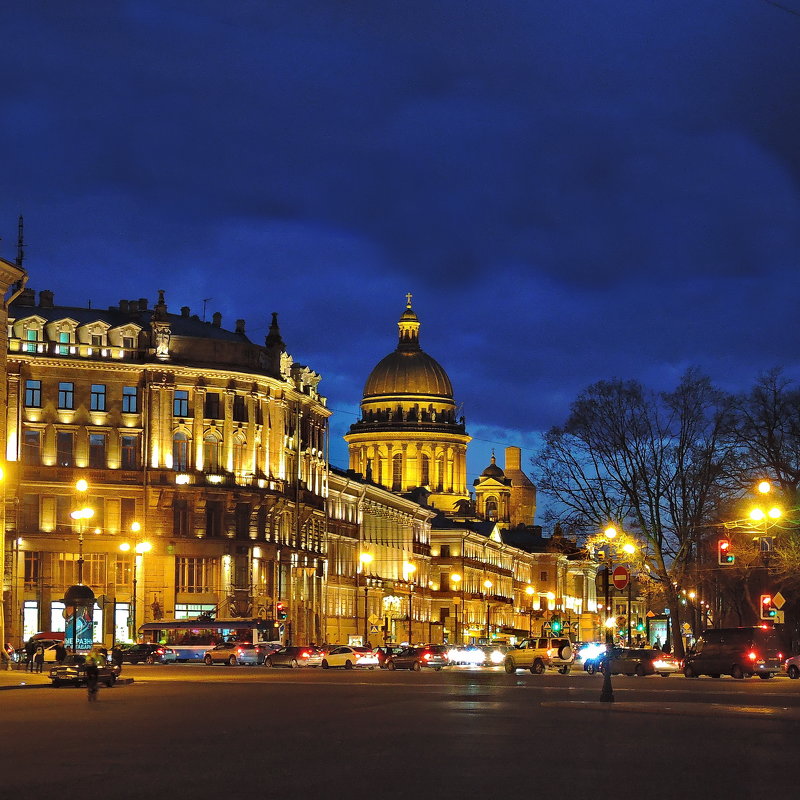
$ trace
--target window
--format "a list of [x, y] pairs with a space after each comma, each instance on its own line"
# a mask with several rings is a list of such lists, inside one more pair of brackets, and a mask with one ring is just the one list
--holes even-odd
[[134, 339], [133, 337], [123, 337], [122, 340], [123, 347], [127, 350], [133, 350], [135, 346]]
[[204, 414], [205, 418], [212, 419], [220, 419], [220, 398], [218, 393], [214, 393], [208, 392], [205, 397]]
[[251, 508], [249, 503], [238, 503], [235, 512], [235, 518], [236, 538], [241, 539], [249, 539]]
[[41, 380], [26, 380], [25, 385], [25, 407], [40, 408], [41, 406]]
[[498, 519], [498, 505], [496, 497], [488, 497], [486, 500], [486, 519], [489, 521], [496, 522]]
[[440, 492], [444, 490], [444, 476], [445, 466], [444, 457], [439, 457], [436, 461], [436, 490]]
[[115, 557], [114, 574], [115, 584], [118, 587], [131, 587], [133, 570], [133, 560], [134, 556], [130, 554], [117, 554]]
[[25, 338], [26, 338], [25, 352], [32, 353], [37, 352], [38, 334], [38, 330], [27, 329]]
[[233, 469], [236, 474], [239, 475], [244, 472], [246, 448], [246, 440], [240, 435], [235, 435], [233, 442]]
[[428, 486], [430, 483], [430, 458], [424, 454], [421, 457], [420, 486]]
[[98, 348], [102, 347], [103, 343], [103, 335], [97, 335], [93, 334], [91, 337], [91, 342], [92, 346]]
[[31, 466], [37, 466], [41, 464], [41, 431], [29, 429], [25, 429], [23, 433], [22, 450], [22, 461], [24, 465]]
[[450, 556], [450, 545], [441, 545], [440, 550], [440, 556], [445, 558], [449, 558]]
[[399, 492], [402, 488], [402, 455], [399, 453], [395, 453], [392, 458], [392, 490]]
[[239, 422], [247, 422], [247, 416], [245, 398], [243, 395], [235, 395], [233, 402], [233, 420]]
[[63, 467], [70, 467], [74, 465], [74, 433], [71, 431], [57, 431], [56, 441], [57, 447], [57, 465]]
[[106, 411], [106, 385], [92, 385], [91, 390], [90, 409], [93, 411]]
[[138, 413], [138, 390], [136, 386], [124, 386], [122, 392], [122, 413]]
[[121, 435], [121, 468], [127, 470], [134, 470], [140, 468], [139, 459], [139, 439], [138, 435]]
[[63, 355], [68, 355], [70, 350], [69, 345], [71, 338], [69, 332], [60, 332], [58, 335], [58, 354]]
[[173, 468], [178, 471], [186, 471], [189, 467], [189, 438], [187, 434], [179, 431], [173, 435]]
[[215, 538], [222, 536], [223, 530], [223, 514], [224, 510], [222, 501], [212, 501], [208, 500], [206, 504], [206, 536]]
[[58, 408], [62, 410], [70, 410], [74, 409], [74, 384], [70, 382], [60, 382], [58, 386]]
[[176, 573], [175, 577], [176, 591], [187, 593], [199, 593], [213, 591], [213, 577], [215, 563], [213, 559], [190, 557], [176, 557]]
[[180, 417], [189, 417], [189, 394], [187, 390], [177, 390], [174, 392], [173, 405], [173, 416]]
[[26, 551], [24, 554], [24, 582], [25, 588], [35, 588], [38, 584], [40, 575], [41, 557], [41, 553], [37, 552], [30, 552]]
[[102, 469], [106, 467], [106, 454], [107, 436], [103, 433], [93, 433], [89, 435], [89, 468]]
[[185, 537], [190, 535], [190, 528], [189, 505], [187, 499], [175, 499], [173, 503], [173, 535]]
[[120, 522], [122, 531], [126, 532], [131, 531], [133, 522], [136, 521], [136, 506], [134, 498], [121, 498], [120, 511]]
[[547, 583], [548, 579], [548, 572], [546, 571], [541, 571], [540, 574], [540, 581], [544, 583]]
[[220, 470], [220, 463], [222, 443], [216, 434], [210, 433], [205, 435], [203, 443], [203, 467], [205, 471], [215, 473]]

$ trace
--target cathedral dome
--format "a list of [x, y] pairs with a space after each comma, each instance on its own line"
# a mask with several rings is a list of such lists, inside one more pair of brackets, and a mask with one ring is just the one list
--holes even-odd
[[490, 465], [485, 468], [481, 474], [481, 477], [486, 477], [500, 479], [506, 478], [502, 469], [496, 465], [496, 460], [494, 455], [492, 455]]
[[412, 309], [409, 300], [406, 308], [398, 323], [399, 339], [397, 349], [382, 359], [371, 372], [365, 384], [363, 394], [364, 398], [392, 395], [436, 396], [452, 400], [453, 390], [449, 377], [443, 368], [435, 359], [423, 352], [419, 345], [419, 321]]

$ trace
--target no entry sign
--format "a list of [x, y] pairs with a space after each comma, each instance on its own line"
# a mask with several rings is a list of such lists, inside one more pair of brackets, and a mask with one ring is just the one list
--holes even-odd
[[628, 584], [630, 576], [629, 570], [623, 566], [617, 566], [612, 573], [612, 582], [616, 589], [621, 590], [625, 588]]

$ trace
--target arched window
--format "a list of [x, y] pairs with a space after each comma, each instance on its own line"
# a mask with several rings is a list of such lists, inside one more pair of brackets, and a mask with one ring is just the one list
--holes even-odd
[[402, 491], [402, 453], [395, 453], [392, 458], [392, 491]]
[[235, 474], [240, 475], [245, 471], [246, 441], [245, 436], [238, 434], [234, 437], [233, 444], [233, 470]]
[[185, 471], [189, 469], [189, 436], [181, 430], [173, 434], [173, 469], [180, 471]]
[[498, 503], [496, 497], [491, 496], [486, 499], [485, 511], [486, 519], [489, 521], [496, 522], [498, 518]]
[[428, 455], [422, 453], [421, 457], [420, 474], [420, 486], [428, 486], [430, 483], [430, 459]]
[[220, 471], [222, 443], [217, 434], [209, 432], [204, 436], [203, 445], [203, 467], [205, 471], [214, 473]]
[[439, 456], [436, 460], [436, 491], [444, 491], [445, 464], [444, 456]]

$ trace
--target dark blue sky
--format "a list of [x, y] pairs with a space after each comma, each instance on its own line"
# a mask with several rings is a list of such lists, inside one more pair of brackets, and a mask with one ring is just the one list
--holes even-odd
[[[260, 341], [275, 310], [291, 355], [320, 372], [334, 414], [332, 459], [347, 465], [341, 435], [355, 418], [364, 381], [374, 364], [393, 348], [406, 291], [413, 291], [423, 348], [447, 368], [471, 432], [470, 480], [487, 464], [491, 448], [515, 443], [532, 456], [539, 432], [562, 421], [575, 394], [598, 378], [636, 378], [655, 388], [671, 388], [687, 365], [699, 365], [728, 390], [747, 388], [761, 371], [779, 364], [798, 374], [796, 326], [800, 244], [800, 18], [761, 0], [580, 0], [344, 2], [187, 1], [103, 2], [15, 4], [1, 12], [0, 253], [14, 258], [17, 214], [24, 213], [31, 286], [54, 289], [57, 303], [106, 305], [166, 290], [170, 309], [222, 311], [225, 326], [244, 316], [250, 337]], [[800, 12], [800, 0], [783, 3]]]

